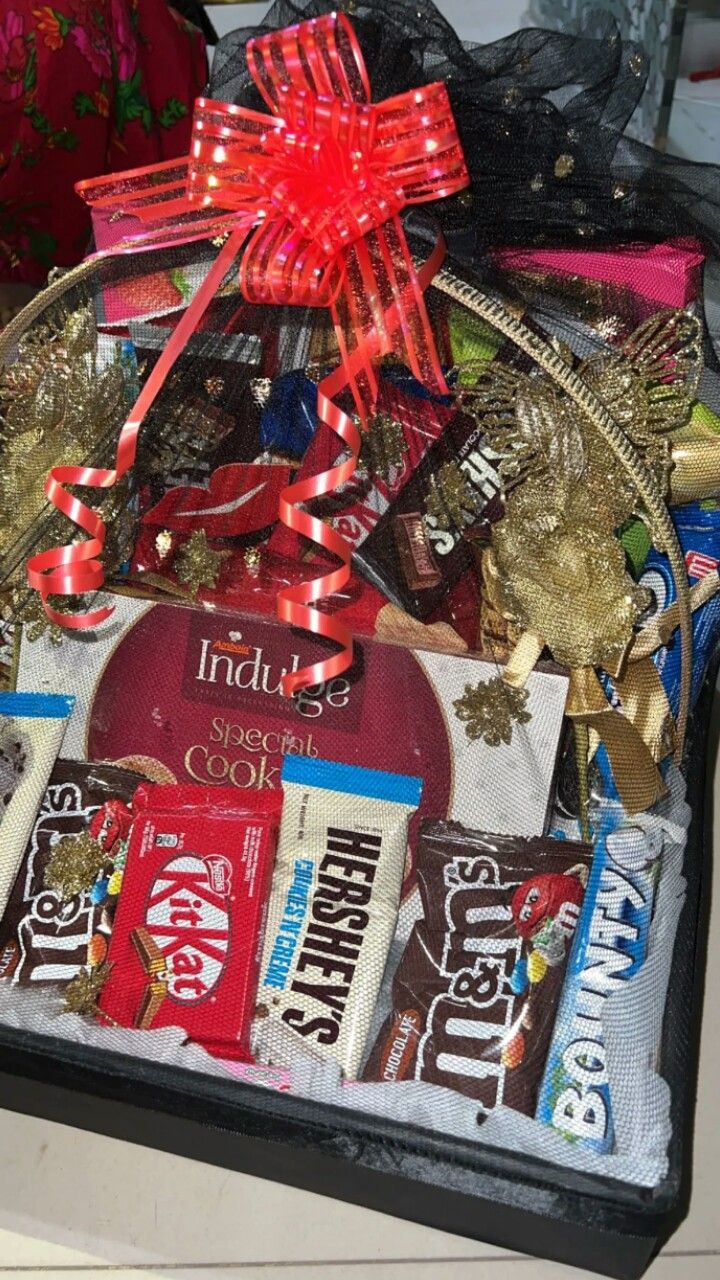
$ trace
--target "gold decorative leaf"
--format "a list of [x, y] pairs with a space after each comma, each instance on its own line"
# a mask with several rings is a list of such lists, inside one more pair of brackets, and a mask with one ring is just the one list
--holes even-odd
[[463, 696], [453, 702], [457, 719], [464, 723], [467, 737], [473, 741], [481, 739], [489, 746], [507, 745], [511, 743], [514, 724], [528, 724], [532, 717], [526, 709], [528, 690], [511, 687], [498, 676], [486, 682], [481, 681], [475, 686], [466, 683]]
[[68, 901], [80, 893], [90, 889], [107, 862], [107, 857], [100, 844], [85, 831], [75, 836], [66, 836], [55, 845], [47, 865], [44, 878], [46, 887], [59, 894], [63, 901]]
[[217, 584], [223, 561], [230, 553], [226, 551], [216, 551], [211, 548], [204, 530], [195, 530], [187, 542], [178, 551], [175, 558], [175, 568], [178, 581], [189, 589], [192, 595], [197, 595], [201, 586], [214, 588]]
[[100, 996], [104, 987], [110, 976], [111, 967], [107, 962], [89, 969], [83, 969], [65, 988], [64, 999], [65, 1011], [82, 1016], [92, 1016], [97, 1013]]

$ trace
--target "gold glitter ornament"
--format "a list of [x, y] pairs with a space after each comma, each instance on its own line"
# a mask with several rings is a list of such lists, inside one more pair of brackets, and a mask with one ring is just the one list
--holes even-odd
[[110, 977], [111, 967], [107, 962], [89, 969], [84, 969], [66, 986], [64, 994], [64, 1002], [65, 1012], [87, 1017], [94, 1016], [98, 1011], [98, 1004], [103, 988]]
[[448, 530], [454, 527], [461, 528], [473, 522], [477, 508], [475, 496], [469, 483], [459, 466], [454, 462], [446, 462], [432, 478], [432, 482], [425, 501], [425, 512], [434, 522], [437, 528]]
[[550, 494], [548, 485], [540, 479], [527, 482], [507, 498], [505, 517], [493, 526], [488, 579], [499, 586], [502, 612], [516, 628], [541, 636], [556, 660], [570, 667], [601, 666], [614, 672], [631, 641], [634, 624], [650, 598], [627, 573], [624, 550], [611, 528], [594, 521], [575, 498], [555, 500], [548, 511]]
[[571, 175], [575, 168], [575, 161], [573, 156], [568, 153], [563, 153], [557, 157], [554, 167], [554, 173], [557, 179], [563, 179]]
[[[67, 631], [49, 618], [44, 609], [42, 600], [38, 592], [29, 592], [25, 589], [16, 589], [14, 594], [15, 606], [14, 619], [23, 625], [25, 639], [32, 644], [45, 635], [53, 645], [59, 646], [67, 635]], [[50, 606], [58, 612], [69, 614], [77, 611], [81, 606], [81, 600], [78, 596], [69, 597], [51, 596], [47, 599]]]
[[223, 562], [229, 555], [228, 550], [216, 551], [210, 546], [204, 530], [195, 530], [187, 542], [177, 552], [175, 558], [175, 570], [178, 581], [189, 589], [192, 595], [196, 596], [202, 586], [215, 588], [220, 574]]
[[223, 394], [225, 383], [224, 379], [219, 376], [211, 376], [206, 378], [204, 384], [206, 392], [213, 399], [217, 399]]
[[467, 684], [462, 696], [453, 702], [457, 719], [464, 723], [467, 737], [472, 741], [482, 739], [488, 746], [508, 745], [512, 742], [513, 725], [529, 723], [532, 717], [526, 709], [528, 690], [511, 687], [498, 676], [475, 686]]
[[75, 836], [66, 836], [55, 845], [45, 871], [44, 881], [47, 888], [59, 894], [63, 902], [69, 901], [77, 895], [91, 889], [98, 875], [107, 864], [107, 857], [105, 852], [97, 841], [87, 831]]
[[93, 309], [89, 304], [68, 313], [61, 312], [33, 325], [18, 342], [18, 360], [0, 375], [0, 555], [17, 541], [18, 533], [29, 530], [47, 503], [43, 487], [48, 473], [53, 466], [77, 463], [79, 456], [87, 458], [103, 439], [116, 433], [126, 417], [125, 378], [119, 360], [98, 368], [98, 338]]
[[383, 411], [379, 411], [370, 418], [367, 429], [362, 435], [359, 463], [361, 468], [366, 472], [388, 478], [391, 471], [402, 466], [407, 452], [406, 442], [401, 423]]

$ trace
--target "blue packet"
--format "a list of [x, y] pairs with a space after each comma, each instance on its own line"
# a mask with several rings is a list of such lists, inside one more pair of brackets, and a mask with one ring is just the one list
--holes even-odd
[[[720, 566], [720, 504], [713, 499], [673, 509], [672, 516], [685, 558], [688, 581], [692, 586]], [[696, 703], [714, 647], [720, 638], [720, 592], [693, 612], [693, 661], [691, 703]], [[661, 612], [676, 599], [675, 585], [667, 556], [652, 548], [638, 582], [652, 593], [653, 600], [648, 616]], [[668, 646], [660, 648], [652, 657], [661, 677], [673, 715], [678, 712], [680, 681], [680, 641], [676, 630]]]
[[307, 377], [303, 370], [294, 370], [280, 375], [274, 379], [267, 402], [262, 412], [260, 424], [260, 440], [263, 448], [298, 458], [303, 456], [313, 437], [317, 424], [317, 385]]
[[[615, 1137], [612, 1103], [612, 1081], [609, 1076], [602, 1018], [606, 998], [629, 984], [647, 959], [651, 923], [664, 854], [671, 842], [682, 843], [689, 818], [681, 776], [670, 760], [661, 767], [669, 792], [650, 812], [629, 817], [618, 800], [605, 750], [601, 746], [595, 757], [602, 793], [593, 811], [594, 859], [538, 1097], [536, 1119], [573, 1141], [600, 1153], [612, 1151]], [[658, 998], [664, 1005], [665, 993], [658, 991]]]

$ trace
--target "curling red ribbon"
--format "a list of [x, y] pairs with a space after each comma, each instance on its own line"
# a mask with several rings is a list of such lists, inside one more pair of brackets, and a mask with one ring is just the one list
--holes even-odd
[[350, 450], [346, 460], [311, 479], [289, 486], [280, 497], [280, 520], [338, 557], [338, 567], [318, 578], [278, 593], [279, 618], [339, 644], [339, 653], [285, 677], [286, 695], [344, 672], [352, 661], [352, 637], [336, 619], [312, 606], [348, 582], [351, 550], [343, 538], [298, 505], [345, 485], [356, 469], [361, 435], [333, 398], [349, 386], [363, 428], [377, 401], [377, 361], [392, 351], [435, 393], [447, 393], [422, 293], [443, 259], [441, 241], [421, 271], [415, 269], [399, 215], [406, 205], [434, 200], [460, 191], [469, 181], [445, 85], [437, 82], [372, 105], [366, 68], [351, 24], [343, 14], [330, 14], [247, 42], [249, 70], [272, 115], [205, 99], [197, 100], [190, 158], [80, 183], [77, 190], [89, 204], [135, 221], [135, 230], [104, 256], [166, 247], [229, 234], [210, 270], [172, 334], [120, 434], [114, 469], [57, 466], [46, 481], [46, 497], [90, 538], [41, 553], [28, 561], [28, 581], [40, 592], [46, 613], [58, 625], [81, 629], [95, 626], [113, 612], [108, 606], [82, 615], [61, 614], [48, 605], [48, 596], [81, 594], [101, 587], [105, 525], [97, 513], [67, 491], [67, 484], [109, 488], [133, 466], [140, 427], [171, 369], [240, 252], [240, 288], [248, 302], [330, 307], [342, 363], [318, 387], [318, 415]]

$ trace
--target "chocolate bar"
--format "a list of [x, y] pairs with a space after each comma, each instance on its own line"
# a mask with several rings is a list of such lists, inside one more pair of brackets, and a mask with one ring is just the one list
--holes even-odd
[[[472, 534], [474, 540], [502, 515], [501, 482], [494, 464], [494, 454], [483, 446], [483, 430], [467, 415], [456, 413], [448, 423], [443, 432], [419, 462], [411, 476], [354, 552], [354, 566], [394, 603], [422, 621], [426, 621], [442, 603], [449, 590], [474, 564], [473, 548], [467, 535]], [[437, 575], [431, 583], [428, 573], [407, 572], [408, 556], [397, 536], [398, 522], [421, 520], [428, 548], [428, 564], [434, 566]]]
[[421, 514], [417, 512], [397, 515], [393, 521], [393, 531], [401, 565], [408, 588], [414, 592], [438, 586], [441, 580], [441, 575], [433, 556], [428, 537]]
[[163, 1005], [167, 996], [167, 983], [157, 981], [148, 984], [145, 990], [134, 1021], [134, 1028], [146, 1031], [152, 1027], [156, 1017]]
[[68, 983], [86, 966], [105, 958], [117, 899], [107, 878], [99, 874], [96, 885], [64, 902], [60, 894], [46, 885], [45, 874], [51, 858], [60, 841], [88, 834], [100, 842], [111, 860], [117, 856], [117, 844], [125, 839], [128, 827], [124, 821], [141, 778], [137, 773], [103, 764], [58, 760], [54, 767], [0, 926], [0, 976], [21, 984]]
[[422, 790], [422, 779], [327, 761], [287, 757], [283, 770], [284, 810], [267, 927], [259, 993], [261, 1014], [254, 1026], [254, 1051], [258, 1062], [288, 1068], [307, 1047], [321, 1057], [336, 1061], [347, 1078], [354, 1078], [360, 1065], [397, 917], [406, 853], [408, 820], [418, 806]]
[[417, 873], [424, 918], [416, 923], [393, 981], [393, 1010], [380, 1032], [362, 1075], [367, 1080], [420, 1079], [450, 1088], [476, 1099], [481, 1116], [504, 1104], [533, 1117], [571, 946], [580, 915], [593, 850], [587, 845], [545, 837], [529, 839], [484, 834], [453, 823], [424, 822], [419, 839]]
[[[323, 499], [315, 500], [311, 506], [312, 513], [322, 518], [355, 548], [359, 547], [380, 521], [395, 497], [409, 481], [414, 471], [434, 441], [440, 437], [454, 412], [446, 404], [401, 390], [386, 376], [380, 382], [376, 412], [368, 427], [358, 470], [353, 478], [339, 490]], [[335, 432], [322, 422], [318, 426], [296, 478], [301, 481], [337, 465], [345, 455]], [[321, 552], [312, 544], [306, 544], [281, 524], [272, 534], [269, 545], [272, 552], [296, 560], [307, 554], [313, 557]]]
[[246, 1059], [259, 962], [261, 928], [267, 904], [281, 805], [280, 793], [241, 792], [223, 787], [147, 784], [138, 790], [123, 887], [107, 958], [112, 971], [100, 997], [100, 1010], [114, 1023], [135, 1030], [179, 1025], [195, 1041], [220, 1057]]

